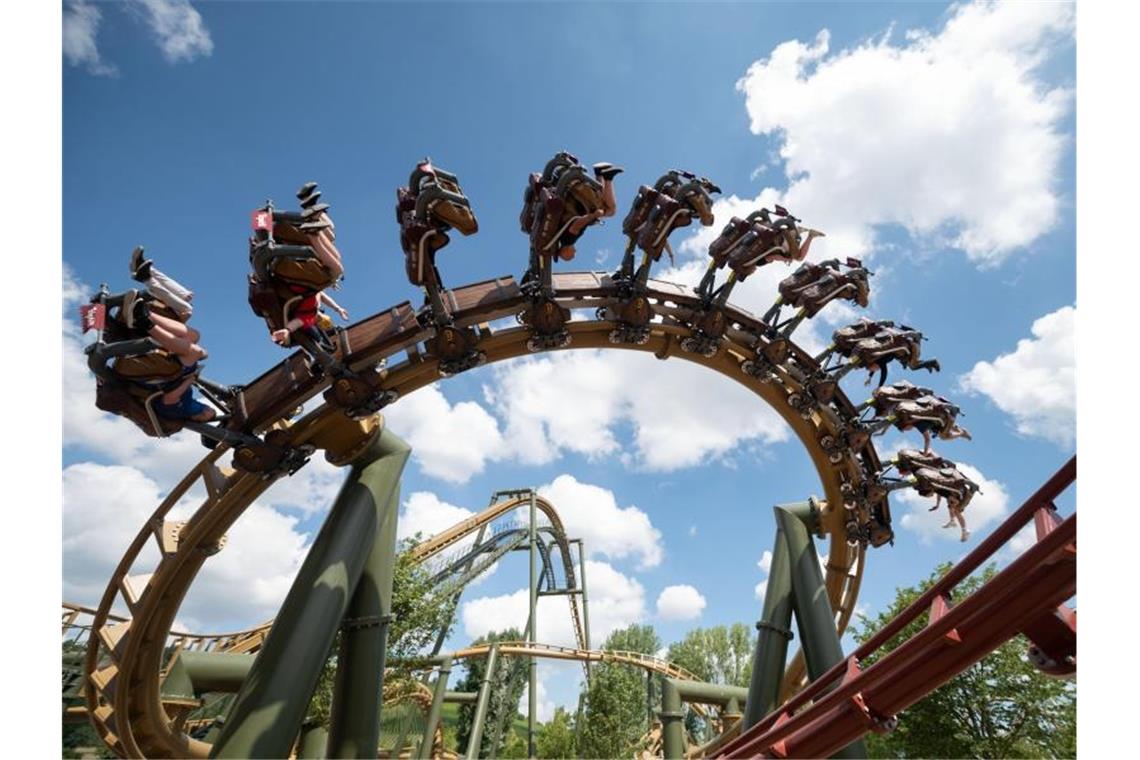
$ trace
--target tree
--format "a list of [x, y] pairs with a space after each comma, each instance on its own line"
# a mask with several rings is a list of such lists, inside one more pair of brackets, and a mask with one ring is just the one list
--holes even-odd
[[[506, 657], [500, 654], [494, 675], [490, 683], [489, 699], [478, 756], [489, 757], [493, 754], [503, 756], [502, 751], [511, 740], [513, 722], [517, 714], [517, 707], [527, 681], [528, 657]], [[457, 688], [462, 691], [477, 692], [480, 688], [486, 672], [486, 658], [473, 658], [466, 661], [467, 673]], [[463, 704], [459, 711], [457, 732], [460, 753], [466, 753], [475, 713], [475, 705]], [[516, 629], [512, 628], [499, 632], [493, 632], [473, 642], [473, 646], [501, 641], [519, 641], [525, 637]]]
[[[750, 680], [755, 639], [749, 627], [742, 623], [735, 623], [731, 627], [722, 625], [709, 628], [699, 628], [689, 631], [681, 642], [670, 645], [667, 655], [669, 661], [690, 671], [700, 680], [712, 683], [747, 687]], [[685, 704], [685, 726], [691, 735], [709, 738], [710, 726]]]
[[[1043, 757], [1076, 757], [1075, 691], [1069, 682], [1050, 678], [1038, 672], [1026, 658], [1027, 641], [1018, 635], [901, 714], [898, 729], [886, 735], [870, 734], [865, 738], [870, 756], [884, 758], [911, 757], [985, 757], [990, 758]], [[894, 602], [875, 618], [859, 617], [852, 634], [862, 644], [914, 601], [952, 567], [945, 563], [918, 587], [898, 588]], [[928, 613], [922, 614], [863, 664], [868, 665], [892, 650], [927, 625]], [[958, 586], [956, 596], [963, 599], [997, 573], [993, 565]]]
[[542, 726], [536, 739], [536, 753], [539, 758], [572, 758], [577, 757], [577, 744], [574, 719], [564, 708], [558, 707], [550, 721]]
[[669, 647], [667, 657], [669, 661], [690, 671], [701, 680], [712, 683], [747, 687], [750, 679], [755, 638], [747, 625], [735, 622], [731, 627], [723, 625], [709, 628], [699, 628], [689, 631], [681, 642], [675, 643]]
[[[646, 678], [641, 670], [614, 663], [601, 663], [593, 667], [588, 693], [586, 713], [581, 734], [581, 751], [585, 757], [627, 757], [632, 754], [639, 740], [648, 730], [646, 695]], [[613, 632], [603, 645], [604, 649], [631, 651], [654, 655], [661, 647], [661, 642], [651, 625], [632, 625], [627, 628]]]

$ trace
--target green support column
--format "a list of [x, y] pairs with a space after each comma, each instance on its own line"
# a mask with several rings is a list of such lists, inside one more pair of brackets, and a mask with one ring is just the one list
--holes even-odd
[[321, 725], [307, 723], [303, 726], [298, 745], [297, 757], [300, 760], [325, 758], [329, 734]]
[[742, 722], [742, 730], [746, 730], [758, 722], [778, 705], [780, 685], [783, 677], [788, 645], [792, 635], [790, 629], [792, 613], [791, 584], [791, 572], [787, 548], [781, 531], [777, 528], [768, 580], [764, 598], [762, 617], [757, 625], [758, 637], [755, 649], [749, 690]]
[[[580, 596], [586, 648], [591, 649], [591, 638], [590, 634], [588, 593], [586, 577], [586, 558], [583, 540], [579, 539], [575, 541], [578, 547], [580, 584], [582, 593]], [[592, 663], [587, 662], [585, 669], [588, 689], [590, 680]]]
[[684, 756], [683, 715], [680, 693], [675, 683], [670, 679], [664, 679], [662, 686], [662, 709], [659, 713], [662, 722], [663, 752], [665, 760], [676, 760]]
[[[537, 642], [537, 562], [536, 531], [536, 494], [532, 488], [530, 493], [529, 516], [530, 562], [529, 624], [528, 641], [532, 643]], [[528, 758], [536, 757], [535, 736], [535, 725], [537, 710], [537, 659], [531, 655], [528, 662], [529, 670], [527, 731]]]
[[375, 756], [379, 738], [383, 680], [388, 629], [391, 616], [392, 594], [400, 490], [397, 482], [385, 507], [373, 546], [343, 621], [330, 716], [328, 756], [335, 758], [371, 758]]
[[[290, 753], [336, 633], [376, 539], [384, 507], [389, 504], [411, 448], [386, 428], [357, 458], [309, 552], [242, 689], [235, 699], [211, 758], [286, 757]], [[378, 711], [370, 717], [378, 721]]]
[[[774, 508], [778, 529], [787, 544], [792, 583], [792, 600], [809, 679], [814, 680], [845, 659], [836, 629], [834, 612], [830, 604], [816, 549], [812, 537], [818, 516], [810, 503], [779, 505]], [[840, 758], [865, 758], [868, 754], [861, 738], [832, 756]]]
[[479, 691], [466, 756], [467, 760], [477, 760], [480, 748], [489, 698], [490, 684], [494, 677], [498, 656], [498, 645], [493, 643], [488, 654], [485, 671]]
[[438, 674], [433, 692], [433, 697], [425, 730], [425, 734], [418, 750], [417, 757], [421, 760], [431, 757], [433, 738], [441, 717], [443, 704], [452, 664], [452, 660], [449, 656], [443, 660], [438, 669]]

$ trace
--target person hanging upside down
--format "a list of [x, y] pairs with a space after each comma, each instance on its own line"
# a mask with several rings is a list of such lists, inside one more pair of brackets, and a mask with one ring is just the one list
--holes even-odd
[[[323, 290], [303, 296], [293, 311], [293, 315], [284, 328], [272, 331], [270, 335], [272, 342], [285, 347], [290, 344], [292, 333], [299, 331], [305, 331], [312, 334], [319, 331], [317, 324], [321, 304], [325, 304], [338, 314], [343, 321], [348, 321], [348, 311], [342, 307], [330, 296]], [[298, 286], [290, 286], [294, 292], [305, 292]], [[319, 336], [313, 335], [319, 340]]]
[[625, 170], [605, 162], [593, 165], [594, 176], [602, 183], [602, 193], [603, 207], [590, 213], [574, 217], [558, 241], [557, 257], [565, 261], [573, 260], [576, 252], [575, 244], [582, 235], [587, 227], [596, 223], [603, 218], [615, 216], [617, 208], [612, 179]]
[[215, 410], [193, 398], [193, 385], [199, 370], [198, 363], [208, 357], [206, 350], [199, 345], [200, 333], [185, 323], [193, 313], [193, 292], [154, 267], [152, 260], [143, 258], [144, 249], [140, 245], [131, 253], [130, 268], [132, 277], [145, 285], [149, 294], [173, 311], [180, 319], [171, 318], [152, 309], [144, 298], [135, 290], [127, 291], [122, 307], [127, 327], [142, 330], [162, 348], [177, 357], [182, 367], [183, 380], [173, 389], [164, 393], [155, 410], [160, 416], [206, 422], [213, 420], [216, 416]]
[[[967, 527], [963, 514], [964, 506], [956, 497], [947, 496], [947, 504], [949, 515], [949, 520], [941, 527], [944, 529], [952, 528], [956, 521], [960, 527], [960, 541], [965, 542], [971, 534]], [[942, 494], [938, 493], [936, 496], [936, 502], [928, 511], [937, 511], [941, 505]]]

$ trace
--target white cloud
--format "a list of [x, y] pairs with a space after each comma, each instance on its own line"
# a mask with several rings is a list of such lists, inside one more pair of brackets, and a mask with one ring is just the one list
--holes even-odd
[[[227, 533], [227, 542], [222, 551], [207, 560], [180, 608], [179, 619], [185, 624], [203, 630], [257, 624], [274, 616], [294, 578], [307, 549], [307, 536], [296, 530], [297, 521], [260, 502], [253, 503]], [[122, 555], [157, 506], [162, 495], [158, 483], [134, 467], [83, 462], [68, 466], [63, 472], [64, 496], [63, 529], [64, 599], [89, 604], [97, 603]], [[159, 561], [156, 543], [148, 542], [131, 569], [132, 576], [151, 573]]]
[[[975, 466], [957, 462], [957, 468], [965, 475], [980, 486], [980, 490], [972, 499], [963, 513], [970, 531], [976, 536], [987, 526], [1004, 517], [1008, 509], [1009, 495], [1004, 485], [999, 481], [988, 479]], [[920, 497], [911, 487], [892, 493], [892, 501], [906, 505], [910, 510], [901, 516], [900, 525], [919, 535], [924, 544], [930, 543], [931, 539], [939, 537], [948, 540], [960, 540], [956, 522], [953, 530], [940, 527], [949, 519], [944, 498], [940, 509], [934, 512], [928, 511], [934, 502], [933, 498]]]
[[[528, 465], [551, 462], [564, 450], [591, 457], [625, 455], [629, 464], [660, 472], [702, 464], [717, 458], [725, 459], [748, 443], [768, 444], [787, 440], [790, 432], [781, 418], [746, 388], [690, 362], [672, 361], [666, 366], [651, 356], [638, 353], [589, 350], [515, 360], [494, 366], [494, 384], [485, 388], [485, 396], [505, 421], [504, 436], [512, 454]], [[632, 450], [618, 441], [616, 429], [627, 422], [633, 428]], [[701, 398], [701, 404], [679, 404], [678, 399]]]
[[562, 474], [551, 483], [538, 488], [538, 493], [552, 503], [559, 514], [569, 537], [582, 539], [589, 554], [599, 554], [611, 559], [637, 557], [640, 568], [659, 566], [664, 556], [661, 532], [653, 526], [647, 514], [635, 506], [618, 507], [614, 493], [601, 487], [580, 482], [571, 475]]
[[68, 63], [73, 66], [84, 65], [90, 73], [102, 76], [113, 76], [117, 74], [116, 67], [103, 61], [97, 45], [98, 30], [102, 19], [102, 13], [96, 6], [83, 0], [74, 0], [67, 4], [63, 12], [62, 41], [63, 53]]
[[135, 0], [141, 7], [145, 18], [165, 59], [171, 63], [188, 62], [200, 57], [209, 57], [213, 51], [213, 42], [198, 11], [191, 6], [189, 0]]
[[[540, 722], [547, 722], [553, 718], [556, 706], [549, 697], [543, 677], [546, 663], [539, 662], [536, 671], [537, 694], [536, 703], [536, 719]], [[520, 714], [526, 715], [529, 708], [529, 680], [525, 686], [517, 708]]]
[[1072, 446], [1075, 434], [1076, 396], [1075, 383], [1076, 370], [1075, 355], [1076, 307], [1067, 306], [1035, 320], [1031, 328], [1033, 337], [1020, 340], [1015, 350], [999, 356], [991, 362], [979, 361], [970, 372], [960, 378], [959, 385], [963, 390], [988, 396], [1000, 409], [1013, 417], [1018, 432], [1024, 435], [1043, 437], [1064, 447]]
[[697, 525], [691, 525], [688, 530], [688, 535], [691, 537], [695, 537], [698, 533], [698, 529]]
[[1016, 249], [1029, 245], [1053, 226], [1060, 202], [1055, 191], [1060, 159], [1069, 138], [1059, 130], [1072, 102], [1072, 90], [1047, 85], [1037, 75], [1037, 70], [1059, 46], [1071, 44], [1075, 13], [1071, 3], [974, 3], [954, 6], [944, 27], [936, 33], [918, 30], [893, 44], [890, 31], [851, 49], [832, 53], [828, 30], [821, 31], [810, 45], [796, 40], [780, 43], [767, 58], [754, 62], [736, 86], [745, 96], [752, 132], [776, 137], [789, 186], [782, 194], [768, 187], [757, 198], [769, 203], [777, 199], [810, 224], [822, 227], [830, 236], [820, 241], [822, 250], [839, 243], [845, 252], [858, 256], [873, 249], [877, 226], [898, 224], [917, 236], [958, 247], [981, 265], [995, 264]]
[[766, 579], [757, 583], [754, 588], [754, 595], [759, 600], [763, 600], [766, 593], [766, 589], [769, 581]]
[[399, 400], [384, 411], [387, 421], [413, 448], [412, 458], [417, 462], [425, 474], [452, 482], [463, 483], [483, 470], [487, 461], [494, 461], [502, 457], [503, 439], [496, 420], [478, 403], [467, 401], [452, 405], [437, 387], [428, 387]]
[[[602, 642], [613, 631], [644, 619], [646, 615], [644, 588], [637, 580], [621, 573], [605, 562], [587, 560], [587, 577], [589, 586], [591, 637], [592, 642]], [[461, 604], [460, 617], [465, 635], [470, 639], [512, 627], [522, 630], [525, 626], [528, 614], [528, 592], [525, 587], [512, 593], [469, 600]], [[567, 601], [561, 597], [543, 597], [538, 600], [538, 614], [537, 639], [544, 643], [565, 646], [576, 646]]]
[[706, 600], [695, 587], [687, 584], [669, 586], [662, 590], [656, 602], [657, 615], [660, 619], [668, 621], [678, 621], [693, 620], [699, 618], [706, 605]]
[[773, 556], [771, 551], [765, 550], [762, 555], [761, 559], [758, 561], [757, 566], [767, 575], [770, 571]]

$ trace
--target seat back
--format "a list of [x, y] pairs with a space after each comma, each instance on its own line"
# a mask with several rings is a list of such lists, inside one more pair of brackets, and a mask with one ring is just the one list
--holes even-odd
[[118, 376], [126, 381], [141, 382], [147, 381], [154, 382], [169, 381], [179, 378], [182, 373], [182, 366], [177, 357], [162, 349], [155, 350], [141, 355], [118, 357], [111, 362], [111, 370]]
[[641, 185], [627, 215], [622, 222], [622, 233], [632, 238], [636, 236], [638, 231], [648, 219], [652, 211], [659, 193], [658, 191], [645, 185]]

